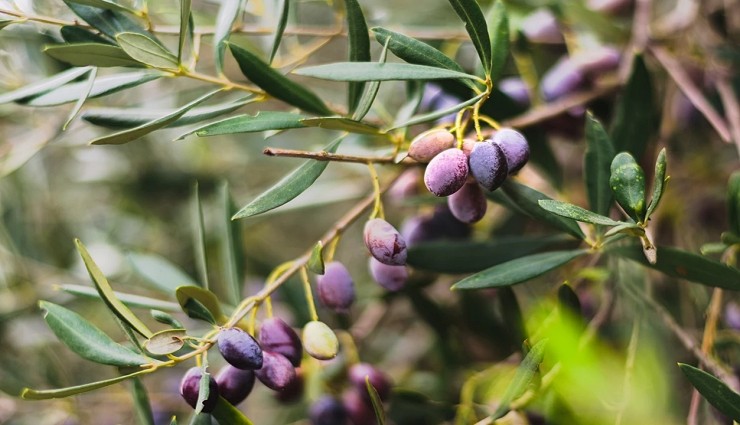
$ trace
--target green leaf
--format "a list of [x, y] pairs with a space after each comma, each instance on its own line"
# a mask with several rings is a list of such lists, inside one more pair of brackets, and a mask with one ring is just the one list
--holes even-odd
[[505, 4], [502, 0], [496, 0], [492, 8], [489, 19], [491, 31], [492, 60], [490, 74], [492, 80], [497, 81], [503, 72], [509, 53], [510, 48], [509, 27], [508, 17]]
[[[371, 60], [370, 49], [370, 41], [368, 33], [368, 29], [363, 12], [357, 0], [344, 0], [345, 2], [348, 31], [349, 57], [349, 62], [368, 62]], [[355, 111], [359, 103], [365, 84], [364, 82], [349, 82], [348, 107], [350, 114]]]
[[456, 71], [463, 74], [465, 72], [459, 64], [431, 45], [407, 36], [387, 29], [382, 27], [374, 27], [372, 30], [378, 42], [384, 45], [388, 42], [388, 49], [401, 59], [411, 64], [423, 65]]
[[[316, 179], [321, 175], [328, 164], [328, 161], [307, 160], [306, 162], [241, 209], [232, 217], [232, 220], [257, 215], [273, 209], [285, 204], [298, 196], [311, 186]], [[327, 152], [334, 153], [345, 136], [341, 136], [328, 145], [324, 150]]]
[[284, 76], [252, 53], [230, 42], [229, 47], [237, 62], [242, 72], [248, 79], [274, 97], [306, 111], [320, 115], [332, 115], [331, 111], [317, 95], [308, 89]]
[[49, 390], [36, 390], [28, 388], [24, 388], [20, 396], [24, 399], [29, 400], [44, 400], [62, 398], [95, 390], [142, 375], [152, 372], [152, 369], [145, 369], [126, 375], [124, 375], [109, 379], [76, 386]]
[[214, 47], [214, 61], [218, 75], [223, 73], [224, 53], [226, 45], [230, 35], [232, 27], [237, 19], [241, 11], [245, 1], [243, 0], [231, 0], [222, 2], [216, 19], [215, 30], [213, 41]]
[[193, 241], [196, 266], [199, 281], [203, 283], [202, 287], [209, 288], [206, 249], [206, 242], [204, 218], [199, 191], [199, 184], [197, 180], [194, 186], [192, 206]]
[[198, 286], [182, 286], [177, 288], [176, 295], [178, 302], [186, 314], [190, 317], [207, 321], [213, 324], [219, 323], [223, 321], [224, 317], [221, 310], [218, 298], [213, 292]]
[[133, 378], [132, 381], [132, 388], [131, 388], [135, 411], [138, 421], [137, 423], [141, 425], [155, 425], [153, 414], [147, 391], [140, 378]]
[[599, 121], [594, 117], [592, 113], [588, 111], [586, 119], [585, 135], [586, 139], [586, 150], [584, 158], [584, 176], [587, 193], [591, 210], [601, 215], [608, 215], [612, 204], [612, 193], [609, 184], [610, 168], [615, 152], [608, 135]]
[[[361, 98], [355, 111], [352, 116], [353, 119], [359, 121], [363, 119], [370, 110], [379, 90], [381, 82], [379, 81], [373, 81], [368, 84]], [[379, 63], [385, 63], [387, 58], [387, 44], [384, 46], [380, 56]]]
[[573, 240], [561, 234], [554, 236], [525, 236], [495, 237], [488, 241], [439, 241], [415, 244], [408, 249], [408, 264], [416, 269], [439, 273], [455, 274], [474, 273], [486, 268], [530, 254], [561, 243]]
[[740, 171], [735, 171], [730, 177], [728, 182], [727, 197], [727, 206], [729, 226], [729, 230], [735, 235], [740, 236]]
[[21, 19], [3, 19], [1, 20], [0, 21], [0, 30], [1, 30], [10, 25], [14, 23], [21, 23], [25, 21]]
[[366, 389], [369, 395], [372, 407], [376, 417], [378, 425], [385, 425], [386, 421], [386, 417], [381, 398], [380, 397], [377, 391], [370, 382], [369, 376], [365, 376], [365, 381]]
[[319, 275], [323, 275], [325, 271], [325, 266], [323, 258], [323, 243], [319, 240], [314, 246], [311, 252], [307, 265], [308, 270], [314, 273]]
[[281, 43], [282, 39], [287, 23], [289, 15], [290, 7], [290, 0], [277, 0], [277, 8], [281, 11], [274, 37], [270, 54], [270, 58], [269, 62], [272, 63]]
[[65, 4], [77, 15], [92, 26], [100, 31], [112, 39], [115, 39], [116, 34], [123, 32], [136, 32], [144, 34], [156, 39], [153, 34], [147, 31], [135, 20], [131, 18], [128, 14], [122, 13], [120, 11], [88, 6], [80, 4], [76, 4], [71, 0], [64, 0]]
[[248, 419], [241, 411], [223, 398], [219, 396], [215, 407], [212, 413], [213, 417], [217, 420], [219, 424], [240, 425], [253, 425], [253, 422]]
[[398, 124], [394, 124], [391, 128], [385, 131], [390, 131], [395, 129], [402, 128], [435, 120], [448, 114], [456, 112], [463, 108], [471, 105], [477, 102], [485, 96], [485, 92], [468, 100], [448, 108], [412, 117], [407, 121]]
[[321, 117], [317, 118], [306, 118], [299, 121], [304, 125], [310, 127], [316, 127], [333, 130], [338, 130], [362, 134], [371, 134], [375, 135], [380, 134], [380, 129], [368, 124], [348, 118], [340, 117]]
[[704, 398], [713, 406], [723, 414], [727, 416], [735, 422], [740, 422], [740, 395], [730, 388], [722, 381], [710, 374], [687, 364], [678, 363], [679, 367], [691, 383]]
[[142, 356], [127, 348], [115, 342], [98, 328], [78, 314], [61, 306], [41, 300], [38, 305], [45, 311], [44, 318], [50, 328], [62, 342], [79, 356], [97, 363], [122, 367], [135, 367], [151, 363], [152, 359]]
[[92, 43], [116, 45], [108, 38], [81, 27], [70, 25], [66, 25], [60, 28], [60, 34], [65, 42], [70, 44], [81, 43]]
[[521, 396], [527, 389], [533, 381], [539, 370], [539, 367], [544, 358], [547, 340], [545, 339], [540, 341], [531, 348], [516, 371], [512, 382], [507, 388], [504, 394], [499, 402], [499, 406], [489, 418], [493, 421], [502, 417], [507, 414], [510, 409], [511, 402]]
[[202, 96], [174, 111], [157, 119], [136, 127], [94, 139], [88, 143], [93, 145], [110, 144], [124, 144], [140, 138], [159, 129], [167, 126], [171, 124], [181, 117], [191, 109], [210, 98], [221, 90], [220, 89]]
[[295, 113], [271, 111], [261, 111], [252, 116], [245, 114], [232, 117], [202, 126], [180, 136], [178, 140], [194, 133], [199, 137], [206, 137], [220, 135], [240, 133], [259, 132], [269, 130], [278, 130], [299, 128], [306, 127], [301, 121], [308, 117]]
[[168, 260], [158, 255], [129, 253], [128, 258], [135, 272], [154, 288], [159, 290], [165, 294], [172, 296], [178, 287], [185, 285], [200, 286], [192, 278], [175, 265]]
[[574, 220], [561, 217], [552, 214], [542, 209], [539, 205], [539, 200], [549, 200], [550, 198], [536, 190], [516, 182], [510, 179], [502, 185], [502, 190], [509, 200], [523, 212], [535, 219], [546, 223], [560, 230], [570, 234], [580, 239], [585, 239], [585, 236], [578, 225]]
[[[166, 75], [158, 71], [150, 70], [121, 73], [109, 76], [98, 77], [94, 82], [88, 98], [94, 98], [103, 96], [140, 85], [159, 78]], [[75, 101], [79, 99], [82, 93], [86, 90], [87, 82], [84, 81], [67, 84], [30, 99], [23, 102], [30, 106], [54, 106]]]
[[45, 79], [35, 82], [15, 90], [0, 95], [0, 104], [17, 101], [22, 101], [30, 97], [40, 95], [48, 92], [76, 79], [91, 70], [88, 66], [83, 68], [73, 68], [54, 75]]
[[616, 152], [628, 151], [636, 158], [642, 158], [646, 148], [660, 121], [657, 116], [652, 84], [651, 79], [642, 55], [637, 55], [634, 59], [632, 73], [625, 87], [622, 91], [621, 97], [616, 106], [615, 115], [610, 133]]
[[191, 25], [191, 0], [180, 0], [180, 24], [178, 44], [178, 49], [177, 62], [179, 63], [182, 61], [185, 44]]
[[[176, 319], [170, 314], [163, 311], [153, 309], [150, 312], [151, 316], [158, 322], [168, 325], [175, 329], [184, 329], [184, 326]], [[179, 312], [180, 310], [179, 305], [176, 305]]]
[[244, 264], [241, 260], [244, 256], [241, 234], [241, 223], [230, 220], [234, 210], [233, 202], [230, 195], [228, 182], [225, 180], [221, 187], [220, 194], [220, 201], [222, 214], [221, 227], [221, 236], [220, 236], [222, 260], [222, 274], [229, 299], [234, 305], [238, 304], [241, 298], [241, 291], [243, 279], [243, 268]]
[[665, 183], [667, 183], [666, 172], [667, 167], [666, 152], [665, 148], [662, 148], [656, 160], [653, 184], [653, 189], [651, 199], [648, 205], [646, 214], [645, 215], [647, 221], [657, 207], [663, 194], [665, 187]]
[[205, 413], [202, 412], [198, 413], [194, 413], [191, 418], [189, 425], [212, 425], [213, 421], [212, 420], [212, 415], [209, 413]]
[[[161, 110], [149, 108], [89, 108], [82, 114], [82, 119], [96, 125], [111, 128], [129, 128], [143, 125], [160, 117], [174, 113], [174, 109]], [[238, 100], [204, 107], [195, 107], [167, 126], [169, 128], [192, 124], [232, 112], [246, 105], [255, 101], [255, 97], [249, 96]]]
[[[180, 311], [179, 306], [175, 303], [156, 299], [140, 295], [131, 294], [114, 291], [114, 295], [126, 305], [130, 307], [150, 309], [156, 309], [170, 311]], [[101, 299], [100, 295], [94, 287], [71, 284], [61, 284], [59, 289], [71, 294], [88, 298], [94, 298]]]
[[611, 172], [609, 183], [617, 203], [623, 208], [626, 213], [636, 221], [641, 222], [645, 220], [645, 176], [643, 171], [632, 155], [626, 152], [621, 152], [614, 157], [611, 166]]
[[106, 278], [95, 263], [87, 250], [83, 244], [79, 239], [75, 239], [75, 244], [88, 272], [94, 283], [101, 297], [110, 310], [122, 321], [144, 337], [148, 338], [153, 334], [144, 323], [140, 321], [136, 315], [117, 298]]
[[143, 344], [146, 351], [154, 355], [165, 355], [174, 353], [184, 346], [184, 339], [187, 335], [186, 329], [167, 329], [156, 333]]
[[539, 206], [548, 211], [560, 216], [573, 219], [578, 221], [601, 225], [614, 226], [626, 223], [613, 220], [610, 218], [593, 212], [572, 204], [555, 200], [538, 200]]
[[88, 77], [86, 90], [82, 94], [76, 103], [74, 107], [70, 113], [62, 128], [65, 132], [70, 123], [72, 122], [77, 115], [87, 99], [89, 95], [97, 75], [97, 68], [92, 68]]
[[[201, 375], [199, 385], [198, 395], [194, 412], [195, 415], [199, 415], [202, 411], [205, 405], [205, 401], [209, 398], [210, 392], [210, 380], [212, 379], [208, 370], [208, 360], [207, 356], [203, 356], [201, 365], [200, 363]], [[211, 423], [210, 419], [208, 422]]]
[[491, 52], [492, 52], [488, 28], [485, 18], [476, 0], [449, 0], [453, 8], [464, 23], [467, 31], [475, 47], [486, 74], [490, 75], [492, 64]]
[[702, 256], [670, 247], [657, 247], [657, 260], [656, 264], [650, 264], [643, 254], [642, 247], [638, 246], [624, 246], [607, 250], [606, 252], [612, 254], [638, 262], [645, 266], [659, 271], [671, 277], [683, 279], [709, 286], [738, 291], [740, 287], [740, 270]]
[[69, 2], [98, 8], [123, 12], [130, 13], [135, 13], [135, 11], [131, 9], [118, 4], [111, 1], [105, 0], [68, 0]]
[[519, 258], [491, 267], [464, 279], [453, 285], [451, 289], [477, 289], [507, 286], [523, 282], [536, 277], [561, 266], [582, 255], [586, 254], [588, 250], [570, 250], [566, 251], [555, 251], [535, 254]]
[[429, 66], [401, 63], [365, 63], [340, 62], [297, 69], [294, 74], [335, 81], [379, 81], [404, 80], [463, 79], [480, 80], [476, 76], [456, 71]]
[[62, 61], [75, 66], [96, 66], [101, 67], [126, 66], [139, 67], [141, 64], [129, 56], [124, 50], [119, 47], [106, 44], [86, 43], [79, 43], [77, 44], [64, 44], [44, 47], [44, 52], [55, 59]]
[[163, 46], [154, 40], [143, 34], [132, 32], [123, 32], [116, 35], [116, 39], [119, 45], [130, 57], [139, 62], [148, 66], [168, 71], [175, 72], [179, 69], [179, 64], [176, 56], [175, 56]]

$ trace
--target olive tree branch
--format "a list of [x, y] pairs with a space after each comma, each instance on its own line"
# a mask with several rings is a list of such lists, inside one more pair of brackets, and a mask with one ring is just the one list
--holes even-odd
[[359, 156], [333, 153], [325, 151], [319, 151], [317, 152], [311, 151], [266, 147], [262, 153], [268, 156], [304, 158], [322, 161], [331, 161], [370, 164], [374, 163], [383, 164], [391, 164], [395, 163], [395, 157], [391, 156], [380, 157], [368, 156]]

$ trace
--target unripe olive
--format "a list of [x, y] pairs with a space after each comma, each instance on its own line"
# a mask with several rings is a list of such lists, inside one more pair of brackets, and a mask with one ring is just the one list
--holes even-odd
[[471, 153], [469, 161], [471, 174], [487, 191], [493, 191], [502, 185], [508, 174], [508, 166], [504, 151], [499, 145], [489, 141], [477, 142]]
[[[181, 380], [180, 393], [183, 398], [189, 405], [195, 409], [197, 404], [202, 373], [200, 368], [196, 367], [191, 367], [186, 373]], [[203, 407], [202, 411], [208, 413], [212, 412], [219, 397], [218, 386], [215, 380], [209, 375], [209, 395], [203, 402]]]
[[220, 370], [215, 379], [218, 386], [219, 395], [233, 405], [239, 404], [249, 395], [253, 388], [255, 380], [255, 373], [251, 370], [244, 370], [236, 368], [230, 365], [227, 365]]
[[300, 339], [296, 332], [289, 325], [279, 318], [274, 317], [263, 320], [259, 334], [259, 341], [261, 346], [264, 351], [269, 351], [283, 355], [296, 367], [300, 365], [303, 351]]
[[347, 425], [347, 414], [342, 403], [332, 396], [324, 395], [312, 404], [310, 408], [309, 417], [312, 425]]
[[361, 394], [357, 389], [353, 387], [344, 392], [342, 396], [342, 403], [346, 411], [351, 424], [354, 425], [376, 425], [377, 423], [376, 417], [372, 405]]
[[303, 374], [300, 368], [295, 368], [296, 375], [295, 379], [291, 381], [289, 385], [283, 389], [275, 392], [274, 395], [277, 400], [282, 403], [291, 403], [300, 400], [303, 394], [304, 390], [304, 381]]
[[295, 369], [288, 359], [281, 354], [265, 351], [263, 353], [264, 359], [262, 368], [255, 371], [256, 376], [264, 385], [273, 390], [278, 391], [286, 389], [296, 377]]
[[358, 363], [349, 368], [348, 375], [349, 380], [352, 384], [363, 396], [366, 400], [370, 399], [365, 380], [367, 376], [370, 383], [376, 390], [381, 400], [385, 400], [389, 396], [392, 384], [390, 379], [381, 371], [368, 363]]
[[375, 218], [366, 223], [364, 229], [364, 241], [372, 256], [382, 263], [392, 265], [402, 265], [406, 263], [407, 255], [407, 249], [405, 240], [397, 230], [391, 224], [384, 220], [379, 218]]
[[482, 219], [486, 212], [487, 208], [487, 203], [485, 195], [479, 185], [474, 182], [468, 182], [458, 191], [447, 198], [450, 210], [457, 219], [465, 223], [474, 223]]
[[341, 262], [333, 261], [326, 264], [324, 274], [317, 276], [317, 285], [319, 298], [324, 305], [333, 310], [339, 312], [346, 312], [354, 302], [355, 296], [354, 282], [347, 268]]
[[411, 142], [408, 152], [409, 157], [421, 163], [427, 163], [433, 159], [436, 155], [445, 150], [453, 147], [455, 143], [455, 138], [453, 134], [444, 129], [433, 129], [420, 134]]
[[500, 147], [504, 154], [507, 162], [508, 170], [509, 175], [515, 173], [521, 169], [528, 161], [530, 153], [529, 145], [525, 137], [517, 131], [510, 128], [502, 128], [492, 137], [492, 142]]
[[320, 360], [328, 360], [334, 358], [338, 354], [339, 344], [338, 340], [334, 332], [324, 323], [320, 321], [310, 321], [304, 327], [302, 336], [304, 347], [307, 353], [313, 357]]
[[440, 153], [432, 159], [425, 170], [424, 179], [427, 189], [437, 196], [448, 196], [460, 189], [465, 182], [468, 175], [468, 164], [467, 157], [463, 151], [455, 148], [451, 148]]
[[371, 275], [378, 284], [389, 291], [398, 291], [404, 286], [408, 278], [408, 272], [405, 266], [397, 266], [384, 264], [371, 257], [369, 261], [369, 267]]
[[262, 350], [256, 340], [246, 332], [238, 328], [230, 328], [222, 331], [218, 337], [218, 349], [225, 360], [230, 364], [239, 369], [252, 370], [262, 368], [263, 356]]

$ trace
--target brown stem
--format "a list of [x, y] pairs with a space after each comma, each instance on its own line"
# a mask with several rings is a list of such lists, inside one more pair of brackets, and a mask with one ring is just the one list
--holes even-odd
[[267, 147], [263, 150], [263, 154], [270, 156], [304, 158], [313, 159], [321, 161], [332, 161], [356, 163], [371, 164], [369, 163], [392, 164], [396, 161], [394, 157], [376, 157], [360, 156], [340, 154], [323, 151], [314, 152], [310, 151], [287, 149]]

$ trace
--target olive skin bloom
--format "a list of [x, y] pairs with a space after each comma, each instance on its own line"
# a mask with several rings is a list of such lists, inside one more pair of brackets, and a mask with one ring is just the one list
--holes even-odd
[[293, 366], [297, 367], [300, 365], [303, 352], [302, 344], [298, 335], [286, 322], [279, 318], [275, 317], [263, 320], [259, 334], [259, 342], [263, 350], [281, 354], [287, 358]]
[[353, 279], [345, 266], [341, 262], [333, 261], [326, 264], [324, 274], [317, 277], [317, 286], [319, 298], [324, 305], [333, 310], [340, 313], [347, 312], [355, 300], [355, 291]]
[[464, 184], [468, 175], [469, 170], [468, 165], [468, 159], [463, 150], [451, 148], [440, 153], [433, 158], [427, 166], [424, 175], [424, 181], [427, 188], [430, 192], [437, 196], [442, 197], [448, 196], [460, 189]]
[[379, 218], [375, 218], [366, 223], [364, 229], [364, 240], [365, 244], [372, 256], [382, 263], [390, 265], [405, 265], [407, 258], [407, 248], [406, 241], [396, 228], [386, 221]]
[[515, 173], [521, 169], [528, 161], [530, 155], [530, 151], [528, 143], [525, 137], [517, 131], [509, 128], [505, 128], [498, 131], [492, 138], [492, 142], [500, 147], [504, 154], [507, 162], [509, 175]]
[[477, 182], [488, 191], [492, 191], [501, 186], [507, 177], [509, 170], [505, 153], [501, 147], [489, 140], [476, 143], [470, 155], [469, 164], [471, 173]]
[[[186, 373], [181, 380], [180, 389], [180, 393], [183, 398], [189, 405], [195, 409], [198, 399], [200, 382], [202, 375], [201, 369], [197, 367], [191, 367]], [[215, 380], [209, 376], [209, 395], [203, 402], [203, 412], [209, 413], [213, 411], [219, 396], [218, 386]]]
[[254, 370], [262, 367], [263, 359], [262, 349], [254, 338], [246, 332], [237, 328], [230, 328], [222, 331], [218, 337], [218, 348], [222, 356], [228, 363], [237, 368], [247, 370]]
[[421, 163], [428, 163], [439, 153], [454, 146], [455, 138], [453, 134], [446, 130], [442, 129], [433, 129], [418, 135], [410, 144], [408, 152], [409, 157]]
[[264, 360], [262, 368], [255, 371], [256, 376], [264, 385], [273, 390], [278, 391], [282, 391], [289, 387], [292, 382], [296, 379], [296, 374], [295, 369], [287, 358], [279, 354], [267, 351], [263, 352]]
[[449, 207], [454, 217], [464, 223], [474, 223], [480, 221], [485, 215], [487, 208], [487, 203], [485, 195], [479, 185], [474, 182], [467, 182], [459, 191], [447, 198]]

